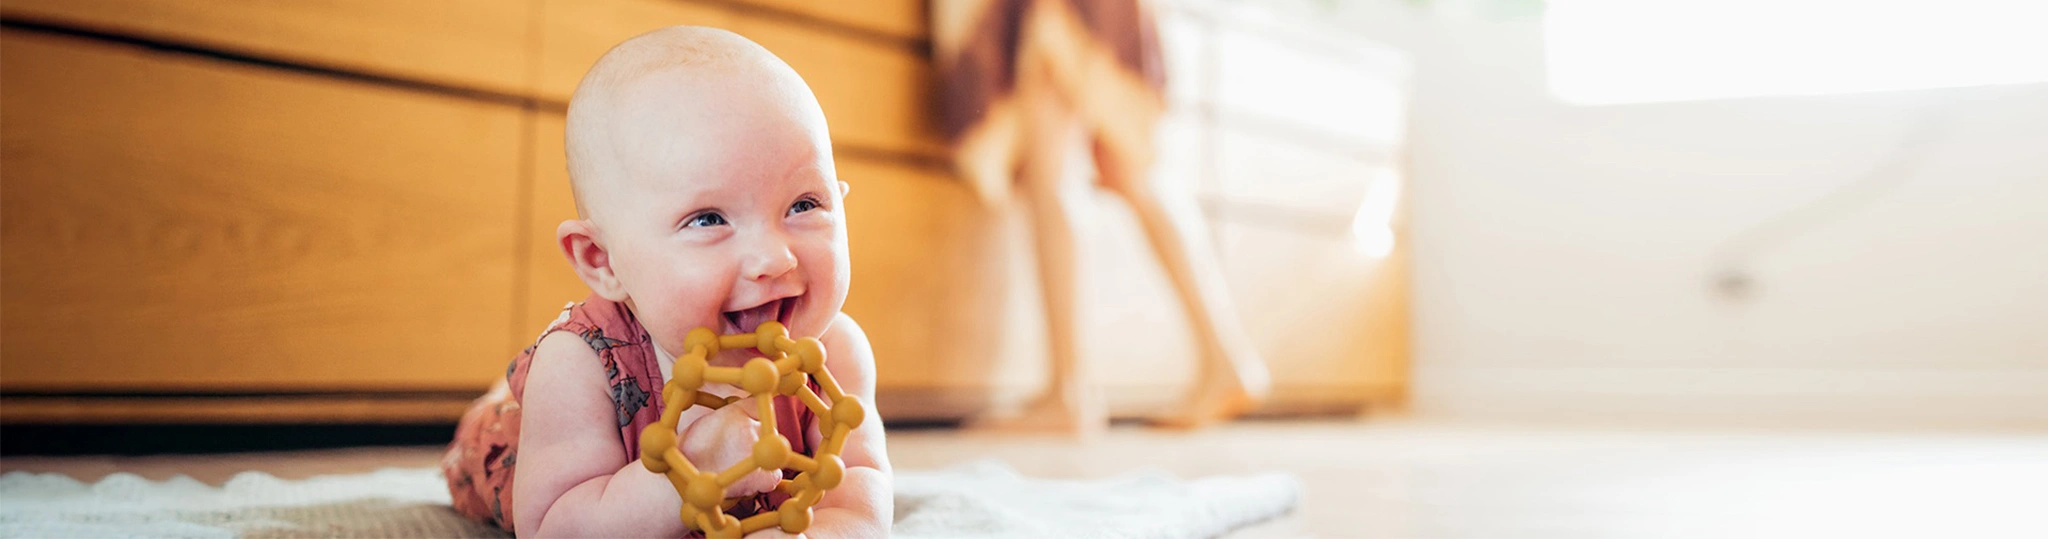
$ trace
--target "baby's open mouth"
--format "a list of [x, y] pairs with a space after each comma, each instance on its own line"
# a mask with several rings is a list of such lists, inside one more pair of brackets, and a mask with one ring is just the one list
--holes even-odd
[[723, 313], [728, 325], [724, 332], [728, 334], [753, 332], [764, 322], [775, 321], [787, 326], [797, 298], [793, 296], [772, 300], [752, 308]]

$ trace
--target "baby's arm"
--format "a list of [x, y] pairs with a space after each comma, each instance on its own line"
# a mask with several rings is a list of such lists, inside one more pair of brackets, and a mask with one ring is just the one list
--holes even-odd
[[[827, 492], [815, 509], [812, 526], [804, 532], [811, 537], [884, 537], [889, 536], [893, 514], [893, 483], [882, 423], [875, 409], [875, 363], [870, 345], [862, 329], [848, 316], [840, 314], [821, 339], [827, 350], [827, 369], [845, 392], [858, 398], [866, 408], [866, 418], [858, 428], [851, 432], [841, 454], [847, 467], [844, 478], [839, 486]], [[768, 532], [780, 532], [772, 527]]]
[[638, 460], [627, 462], [616, 422], [616, 411], [607, 390], [607, 378], [598, 355], [574, 335], [558, 331], [543, 339], [534, 355], [522, 398], [522, 417], [513, 496], [515, 533], [523, 537], [576, 536], [607, 537], [677, 537], [686, 532], [678, 517], [682, 501], [666, 478], [648, 471]]

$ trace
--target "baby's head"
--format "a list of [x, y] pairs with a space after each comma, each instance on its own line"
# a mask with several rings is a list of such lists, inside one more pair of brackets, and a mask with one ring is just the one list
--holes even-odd
[[825, 120], [810, 90], [792, 69], [762, 47], [730, 32], [700, 27], [670, 27], [637, 36], [613, 48], [589, 70], [570, 101], [566, 131], [567, 161], [580, 219], [561, 223], [557, 240], [584, 282], [599, 296], [628, 304], [659, 346], [677, 355], [685, 334], [694, 327], [709, 327], [723, 334], [750, 331], [763, 321], [779, 321], [797, 335], [820, 336], [841, 309], [851, 280], [842, 202], [847, 187], [836, 177]]

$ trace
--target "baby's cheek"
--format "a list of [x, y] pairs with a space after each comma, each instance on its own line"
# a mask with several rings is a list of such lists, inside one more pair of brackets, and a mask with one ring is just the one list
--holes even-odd
[[661, 289], [659, 307], [652, 309], [652, 316], [643, 313], [643, 323], [651, 333], [672, 346], [679, 346], [690, 330], [700, 327], [718, 328], [723, 294], [720, 287], [703, 283], [701, 279], [679, 279]]
[[850, 268], [842, 248], [839, 252], [826, 251], [817, 253], [812, 257], [814, 261], [806, 275], [810, 301], [792, 331], [811, 336], [819, 336], [842, 308], [849, 289]]

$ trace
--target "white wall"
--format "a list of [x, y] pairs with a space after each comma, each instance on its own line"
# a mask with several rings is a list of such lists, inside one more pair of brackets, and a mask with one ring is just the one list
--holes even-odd
[[[1541, 21], [1426, 16], [1398, 1], [1299, 5], [1306, 12], [1337, 10], [1332, 20], [1411, 53], [1416, 73], [1411, 133], [1411, 239], [1414, 248], [1415, 408], [1420, 414], [1461, 418], [1938, 426], [2048, 426], [2048, 84], [1852, 95], [1595, 107], [1564, 106], [1545, 90]], [[1931, 122], [1940, 130], [1894, 185], [1796, 228], [1751, 259], [1754, 293], [1732, 301], [1710, 287], [1714, 257], [1733, 236], [1820, 199], [1895, 153], [1903, 136]]]

